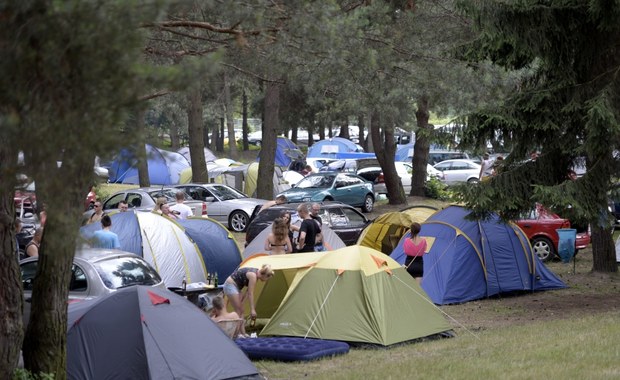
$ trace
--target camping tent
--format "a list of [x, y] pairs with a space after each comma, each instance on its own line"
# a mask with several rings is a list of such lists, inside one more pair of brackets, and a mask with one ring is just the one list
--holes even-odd
[[[200, 218], [177, 222], [156, 213], [136, 211], [132, 212], [117, 213], [110, 216], [112, 220], [112, 231], [118, 235], [122, 250], [134, 253], [141, 256], [157, 270], [167, 287], [180, 287], [184, 278], [188, 283], [195, 282], [206, 282], [207, 273], [218, 272], [218, 278], [226, 278], [238, 265], [241, 261], [241, 255], [238, 247], [226, 229], [220, 224], [213, 220]], [[90, 240], [95, 231], [102, 227], [98, 222], [81, 227], [80, 232], [85, 239]], [[211, 234], [207, 236], [200, 236], [206, 232]], [[199, 244], [194, 243], [193, 237]]]
[[[145, 144], [146, 155], [147, 159], [149, 178], [152, 185], [173, 185], [178, 184], [181, 172], [190, 166], [184, 156], [178, 153], [164, 150]], [[114, 183], [139, 184], [137, 164], [137, 159], [132, 151], [123, 148], [110, 165], [109, 172], [109, 182]]]
[[[205, 147], [204, 152], [205, 162], [211, 162], [217, 160], [217, 158], [212, 151]], [[189, 147], [182, 147], [176, 152], [184, 156], [191, 166], [191, 162], [190, 151]]]
[[[495, 214], [486, 220], [468, 220], [469, 210], [459, 206], [451, 206], [430, 216], [422, 225], [420, 236], [427, 239], [428, 247], [427, 253], [424, 257], [424, 275], [421, 286], [436, 304], [448, 304], [465, 302], [504, 293], [518, 291], [531, 291], [564, 288], [565, 284], [544, 266], [532, 249], [525, 233], [513, 223], [505, 223]], [[404, 240], [410, 236], [407, 232], [390, 256], [403, 265], [405, 259], [403, 248]]]
[[379, 250], [388, 255], [392, 252], [401, 238], [409, 229], [413, 221], [414, 222], [422, 223], [437, 210], [428, 206], [413, 206], [399, 212], [393, 212], [385, 213], [376, 218], [363, 230], [358, 239], [357, 244]]
[[307, 157], [320, 158], [336, 158], [336, 154], [340, 153], [363, 152], [363, 148], [349, 140], [338, 137], [334, 137], [329, 139], [323, 140], [316, 142], [309, 148]]
[[[301, 160], [305, 157], [303, 153], [298, 147], [298, 146], [289, 139], [285, 137], [278, 137], [277, 141], [275, 157], [275, 165], [288, 168], [292, 161], [297, 160]], [[257, 161], [259, 161], [259, 157], [257, 157]]]
[[[272, 225], [270, 225], [259, 233], [245, 249], [242, 254], [245, 259], [257, 253], [269, 253], [264, 250], [264, 247], [267, 237], [272, 230]], [[345, 243], [340, 238], [328, 225], [324, 224], [322, 226], [322, 232], [324, 245], [327, 250], [334, 250], [346, 247]], [[295, 224], [300, 225], [302, 221], [298, 220]], [[294, 236], [298, 236], [296, 231]]]
[[68, 312], [67, 347], [67, 379], [208, 379], [261, 378], [256, 368], [245, 355], [204, 312], [182, 297], [166, 290], [141, 286], [132, 286], [99, 298], [70, 304]]
[[399, 145], [396, 150], [395, 155], [395, 161], [407, 162], [411, 162], [413, 155], [414, 147], [414, 143], [409, 143], [411, 144]]
[[432, 304], [416, 282], [401, 265], [382, 253], [366, 247], [352, 246], [333, 251], [304, 253], [289, 255], [256, 255], [245, 261], [241, 266], [259, 268], [264, 264], [270, 264], [275, 272], [274, 276], [267, 282], [258, 282], [255, 290], [256, 310], [259, 318], [270, 318], [260, 335], [294, 336], [373, 344], [386, 346], [448, 331], [450, 327], [439, 310]]

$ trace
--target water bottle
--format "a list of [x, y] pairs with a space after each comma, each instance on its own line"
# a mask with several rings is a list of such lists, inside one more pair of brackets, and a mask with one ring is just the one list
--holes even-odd
[[209, 285], [209, 287], [212, 283], [212, 277], [211, 273], [208, 272], [207, 277], [207, 285]]

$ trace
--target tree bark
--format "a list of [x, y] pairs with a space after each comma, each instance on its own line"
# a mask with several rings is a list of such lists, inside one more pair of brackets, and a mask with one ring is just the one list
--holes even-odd
[[47, 219], [40, 249], [36, 277], [33, 288], [30, 319], [26, 332], [23, 349], [25, 367], [34, 373], [42, 372], [55, 374], [55, 379], [66, 379], [67, 304], [73, 257], [74, 256], [82, 209], [75, 206], [83, 201], [83, 189], [87, 188], [92, 174], [92, 164], [94, 157], [79, 151], [81, 146], [65, 149], [65, 157], [72, 157], [72, 160], [64, 160], [61, 168], [55, 168], [55, 163], [46, 167], [42, 164], [34, 173], [37, 180], [37, 196], [41, 195], [47, 205]]
[[274, 195], [273, 180], [275, 161], [277, 131], [279, 128], [279, 100], [280, 88], [278, 83], [270, 82], [266, 84], [264, 104], [264, 122], [262, 128], [262, 141], [261, 150], [259, 154], [260, 160], [258, 173], [257, 192], [257, 197], [264, 199], [273, 199]]
[[211, 146], [209, 138], [209, 134], [208, 125], [204, 123], [203, 124], [203, 120], [201, 120], [201, 127], [203, 131], [203, 135], [204, 147], [211, 149]]
[[310, 147], [314, 144], [314, 140], [313, 136], [314, 132], [314, 120], [310, 120], [310, 122], [308, 126], [308, 147]]
[[416, 140], [414, 144], [414, 154], [412, 160], [412, 186], [410, 195], [423, 197], [425, 194], [425, 186], [427, 171], [428, 156], [430, 148], [430, 134], [432, 131], [432, 127], [428, 122], [430, 115], [428, 97], [422, 95], [417, 102], [416, 120], [417, 122]]
[[[16, 254], [14, 197], [16, 181], [15, 172], [0, 169], [0, 243], [2, 248], [0, 252], [0, 316], [0, 336], [4, 338], [0, 339], [0, 379], [13, 379], [13, 371], [17, 366], [24, 333], [22, 319], [23, 295], [20, 271]], [[0, 162], [5, 163], [17, 162], [17, 152], [13, 150], [11, 144], [1, 144], [0, 149]]]
[[324, 123], [320, 123], [322, 124], [319, 128], [319, 136], [320, 140], [325, 140], [326, 137], [325, 132], [325, 128], [323, 124]]
[[615, 248], [615, 244], [610, 229], [591, 224], [591, 231], [593, 258], [593, 266], [592, 270], [595, 272], [618, 272], [618, 265], [616, 261]]
[[226, 122], [228, 133], [229, 154], [229, 158], [236, 160], [238, 159], [238, 152], [235, 135], [234, 128], [233, 109], [233, 105], [231, 100], [230, 89], [230, 85], [228, 77], [225, 71], [224, 74], [224, 107], [226, 118]]
[[374, 140], [372, 130], [372, 126], [373, 120], [372, 122], [373, 117], [372, 113], [368, 113], [367, 122], [369, 130], [368, 137], [366, 143], [368, 148], [367, 152], [371, 152], [369, 153], [375, 152], [374, 145]]
[[381, 131], [380, 118], [376, 110], [373, 114], [371, 124], [371, 132], [373, 135], [373, 141], [377, 159], [382, 169], [387, 190], [389, 203], [395, 205], [402, 204], [406, 204], [406, 199], [403, 187], [395, 167], [394, 158], [396, 147], [394, 139], [394, 127], [391, 125], [383, 125], [383, 130], [384, 140], [381, 139]]
[[[134, 150], [135, 148], [134, 154], [137, 160], [137, 162], [139, 185], [142, 187], [147, 187], [151, 186], [150, 179], [148, 172], [148, 160], [144, 143], [140, 143], [135, 145]], [[136, 136], [145, 136], [145, 124], [144, 122], [145, 112], [143, 108], [139, 107], [135, 113], [135, 130]], [[142, 141], [142, 139], [138, 139], [137, 141]]]
[[328, 134], [329, 138], [332, 138], [333, 136], [333, 127], [331, 121], [328, 126]]
[[365, 137], [365, 119], [363, 114], [358, 115], [359, 136], [359, 144], [363, 147], [364, 151], [368, 151], [368, 143], [366, 138]]
[[291, 131], [291, 141], [296, 144], [297, 144], [298, 140], [298, 127], [296, 124], [292, 126]]
[[216, 151], [222, 153], [224, 152], [223, 143], [223, 138], [224, 124], [225, 122], [223, 117], [221, 117], [220, 116], [218, 125], [215, 126], [213, 135], [213, 139], [215, 143], [215, 147]]
[[244, 88], [243, 90], [242, 97], [242, 129], [243, 147], [243, 151], [249, 151], [249, 145], [248, 136], [249, 132], [248, 117], [248, 103], [247, 94]]
[[349, 140], [350, 138], [348, 123], [344, 122], [346, 123], [341, 124], [339, 136], [340, 137], [344, 138]]
[[208, 175], [204, 152], [204, 139], [202, 122], [203, 116], [203, 109], [201, 91], [200, 87], [189, 89], [187, 97], [188, 103], [188, 124], [189, 144], [192, 173], [192, 182], [201, 183], [208, 183]]
[[180, 136], [178, 124], [175, 122], [170, 123], [169, 133], [170, 131], [171, 149], [173, 151], [178, 151], [181, 146], [180, 143]]

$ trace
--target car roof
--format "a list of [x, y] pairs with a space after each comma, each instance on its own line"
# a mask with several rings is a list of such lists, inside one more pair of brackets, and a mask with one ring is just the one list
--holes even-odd
[[[114, 249], [94, 248], [86, 247], [76, 248], [74, 259], [76, 261], [83, 261], [93, 263], [110, 259], [110, 258], [131, 257], [141, 257], [130, 252]], [[38, 257], [30, 257], [20, 261], [21, 262], [27, 262], [34, 261], [38, 260]]]
[[288, 203], [272, 206], [266, 210], [294, 210], [300, 205], [304, 203], [311, 204], [315, 203], [319, 203], [322, 207], [329, 208], [340, 207], [355, 208], [345, 203], [334, 201], [327, 201], [325, 202], [298, 202]]

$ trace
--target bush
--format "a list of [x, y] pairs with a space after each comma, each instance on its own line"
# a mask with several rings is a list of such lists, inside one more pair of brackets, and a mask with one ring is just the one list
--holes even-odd
[[34, 374], [27, 370], [23, 368], [16, 368], [13, 375], [13, 380], [54, 380], [55, 377], [54, 374], [50, 374], [44, 373]]
[[438, 179], [434, 177], [432, 177], [426, 181], [425, 186], [425, 196], [429, 198], [445, 201], [450, 199], [450, 193], [448, 190], [446, 185]]

